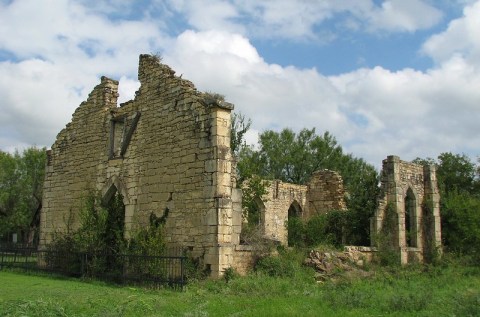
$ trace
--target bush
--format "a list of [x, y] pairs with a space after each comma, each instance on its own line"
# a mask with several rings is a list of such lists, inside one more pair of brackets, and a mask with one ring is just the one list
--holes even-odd
[[274, 240], [268, 239], [264, 237], [263, 230], [260, 226], [255, 226], [247, 225], [242, 228], [240, 239], [241, 243], [251, 246], [253, 250], [253, 256], [255, 261], [271, 253], [279, 243], [279, 242]]
[[293, 277], [306, 276], [308, 280], [314, 281], [311, 275], [312, 270], [302, 265], [306, 255], [302, 250], [295, 249], [291, 250], [286, 250], [279, 246], [278, 251], [278, 255], [269, 255], [258, 260], [255, 266], [255, 271], [272, 277], [293, 278]]
[[255, 269], [257, 272], [261, 272], [267, 275], [274, 277], [294, 277], [295, 266], [293, 262], [286, 261], [281, 258], [277, 256], [268, 256], [261, 259], [256, 263]]
[[140, 258], [131, 257], [128, 264], [120, 255], [127, 252], [136, 254], [149, 255], [160, 255], [166, 250], [163, 223], [152, 224], [147, 228], [141, 230], [127, 243], [124, 237], [124, 222], [125, 208], [122, 195], [117, 192], [107, 204], [99, 204], [100, 199], [90, 190], [83, 199], [83, 205], [80, 215], [80, 226], [78, 230], [64, 235], [59, 235], [48, 247], [47, 265], [54, 266], [59, 270], [66, 272], [80, 272], [92, 277], [98, 276], [115, 278], [122, 275], [124, 270], [136, 271], [140, 274], [153, 275], [158, 276], [163, 274], [166, 266], [161, 261], [145, 264], [145, 261]]
[[442, 204], [441, 208], [442, 214], [442, 232], [445, 247], [450, 251], [457, 253], [471, 256], [477, 263], [480, 259], [480, 199], [467, 193], [461, 193], [453, 191], [442, 198]]
[[235, 278], [239, 276], [239, 275], [233, 267], [228, 267], [228, 268], [224, 270], [224, 278], [226, 282], [227, 283]]
[[164, 229], [164, 224], [159, 224], [156, 226], [151, 224], [149, 227], [139, 230], [129, 242], [128, 249], [129, 253], [137, 254], [150, 255], [159, 255], [164, 253], [166, 249], [166, 245]]
[[394, 205], [390, 203], [388, 203], [385, 210], [385, 215], [380, 233], [377, 234], [375, 238], [378, 251], [375, 256], [376, 261], [380, 264], [386, 266], [396, 266], [400, 265], [400, 253], [397, 245], [395, 242], [397, 219], [397, 214]]
[[317, 214], [305, 222], [297, 217], [292, 217], [287, 221], [288, 237], [288, 242], [290, 246], [305, 247], [310, 247], [322, 244], [335, 245], [333, 246], [339, 247], [345, 244], [350, 233], [351, 225], [350, 227], [351, 212], [347, 210], [335, 210], [324, 214]]
[[287, 226], [288, 236], [288, 244], [289, 246], [300, 247], [304, 247], [306, 243], [305, 238], [306, 230], [304, 222], [298, 217], [293, 217], [288, 219], [286, 226]]
[[45, 254], [45, 264], [48, 270], [51, 270], [64, 273], [70, 275], [79, 275], [83, 274], [82, 269], [82, 259], [78, 247], [79, 243], [74, 235], [57, 236], [51, 244], [47, 246], [47, 251]]
[[203, 280], [207, 278], [210, 274], [212, 272], [210, 272], [206, 269], [202, 269], [200, 264], [200, 260], [199, 258], [195, 258], [189, 255], [188, 252], [184, 252], [184, 256], [186, 256], [186, 259], [184, 263], [184, 278], [187, 282], [194, 281]]

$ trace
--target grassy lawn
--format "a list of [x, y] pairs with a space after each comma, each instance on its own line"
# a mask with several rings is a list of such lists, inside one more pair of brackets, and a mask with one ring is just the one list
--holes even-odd
[[263, 275], [256, 275], [235, 278], [227, 284], [225, 281], [202, 281], [189, 284], [183, 292], [169, 289], [149, 290], [133, 287], [119, 287], [93, 282], [65, 279], [7, 271], [0, 271], [0, 316], [480, 316], [480, 267], [447, 266], [430, 268], [413, 268], [377, 271], [369, 279], [344, 279], [333, 283], [317, 284], [311, 281], [311, 275], [302, 272], [290, 278], [276, 278]]

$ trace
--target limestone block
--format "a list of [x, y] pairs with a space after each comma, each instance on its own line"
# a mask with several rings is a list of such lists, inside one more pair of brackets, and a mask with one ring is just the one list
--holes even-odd
[[210, 209], [209, 209], [206, 216], [206, 224], [210, 226], [216, 226], [218, 223], [218, 219], [217, 210], [214, 208]]

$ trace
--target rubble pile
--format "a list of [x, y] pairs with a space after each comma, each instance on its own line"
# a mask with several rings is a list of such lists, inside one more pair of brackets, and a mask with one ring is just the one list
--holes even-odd
[[312, 267], [316, 270], [315, 278], [317, 282], [323, 282], [329, 279], [332, 279], [342, 274], [364, 277], [369, 275], [369, 273], [362, 269], [365, 263], [363, 256], [360, 252], [353, 250], [343, 252], [333, 251], [327, 251], [311, 250], [303, 263], [307, 266]]

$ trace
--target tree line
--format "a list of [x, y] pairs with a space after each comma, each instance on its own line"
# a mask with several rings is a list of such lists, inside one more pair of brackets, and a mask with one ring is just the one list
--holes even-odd
[[36, 243], [38, 240], [38, 231], [40, 220], [40, 213], [42, 206], [43, 185], [45, 173], [46, 149], [44, 148], [31, 147], [26, 149], [21, 153], [17, 151], [13, 154], [6, 152], [0, 151], [0, 238], [4, 241], [12, 241], [12, 235], [16, 233], [18, 242], [25, 243]]

